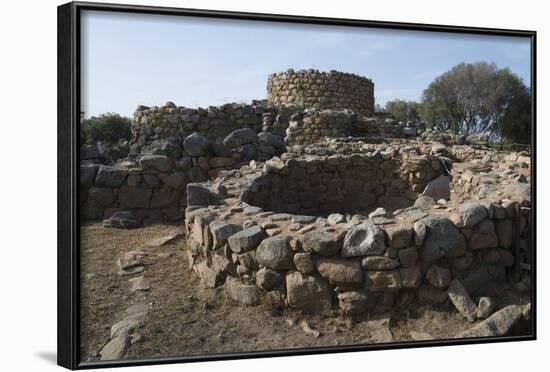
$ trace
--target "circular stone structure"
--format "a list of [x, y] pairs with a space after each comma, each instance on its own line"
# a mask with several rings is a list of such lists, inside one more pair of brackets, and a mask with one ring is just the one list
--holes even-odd
[[269, 101], [276, 104], [295, 105], [311, 108], [338, 110], [351, 110], [364, 115], [371, 115], [374, 110], [374, 84], [370, 79], [355, 74], [338, 72], [339, 71], [322, 72], [312, 69], [295, 71], [291, 69], [286, 71], [272, 74], [268, 77], [267, 88], [267, 97]]
[[[186, 248], [190, 266], [200, 279], [203, 286], [211, 288], [223, 286], [234, 301], [243, 305], [255, 305], [268, 299], [301, 311], [323, 313], [337, 306], [345, 314], [389, 311], [395, 305], [406, 305], [414, 299], [430, 304], [451, 301], [460, 313], [471, 322], [478, 318], [477, 305], [470, 296], [493, 295], [492, 283], [502, 284], [520, 261], [528, 263], [530, 234], [528, 178], [516, 177], [528, 169], [529, 158], [521, 156], [510, 156], [458, 146], [442, 149], [439, 144], [395, 142], [371, 145], [360, 141], [347, 142], [338, 140], [319, 143], [299, 153], [285, 153], [264, 163], [253, 161], [241, 168], [221, 172], [214, 182], [188, 184], [185, 226], [187, 234]], [[404, 195], [409, 205], [391, 206], [392, 202]], [[492, 158], [482, 166], [479, 156]], [[511, 171], [502, 176], [502, 164]]]

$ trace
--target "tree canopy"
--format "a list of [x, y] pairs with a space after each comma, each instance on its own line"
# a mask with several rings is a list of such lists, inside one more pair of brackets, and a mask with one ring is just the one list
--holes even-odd
[[405, 123], [410, 122], [408, 121], [416, 122], [420, 121], [420, 116], [421, 106], [418, 102], [412, 101], [408, 101], [399, 99], [395, 99], [395, 100], [387, 102], [385, 106], [385, 111], [392, 115], [396, 120]]
[[94, 143], [98, 142], [109, 143], [114, 143], [120, 140], [129, 140], [131, 136], [131, 121], [128, 117], [124, 117], [114, 113], [108, 113], [97, 116], [93, 116], [88, 119], [81, 120], [80, 137], [82, 143]]
[[420, 117], [429, 125], [437, 127], [442, 130], [449, 130], [457, 134], [487, 133], [491, 137], [503, 138], [524, 143], [529, 143], [531, 123], [531, 99], [530, 92], [521, 79], [507, 68], [500, 69], [493, 63], [479, 62], [474, 64], [462, 63], [436, 78], [423, 92]]

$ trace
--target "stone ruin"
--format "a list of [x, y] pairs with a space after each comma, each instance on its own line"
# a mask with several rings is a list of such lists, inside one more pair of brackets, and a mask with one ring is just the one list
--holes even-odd
[[471, 145], [455, 136], [429, 131], [419, 134], [390, 118], [374, 115], [373, 85], [370, 80], [351, 74], [291, 70], [269, 76], [267, 100], [194, 109], [168, 104], [161, 107], [137, 107], [132, 124], [131, 155], [118, 164], [98, 164], [94, 150], [86, 147], [81, 154], [81, 210], [84, 219], [103, 219], [106, 227], [135, 227], [153, 220], [184, 220], [189, 265], [206, 288], [225, 286], [230, 297], [242, 305], [256, 305], [264, 297], [299, 310], [319, 313], [339, 308], [345, 315], [405, 306], [415, 299], [432, 304], [450, 300], [469, 321], [485, 316], [469, 295], [491, 295], [491, 284], [520, 278], [522, 272], [530, 270], [532, 243], [530, 158], [527, 153], [504, 153], [480, 145]]

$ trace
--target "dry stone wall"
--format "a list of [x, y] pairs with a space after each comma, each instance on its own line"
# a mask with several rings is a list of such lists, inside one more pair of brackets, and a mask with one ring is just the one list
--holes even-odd
[[265, 162], [266, 174], [256, 179], [243, 197], [244, 201], [274, 212], [301, 213], [308, 215], [325, 215], [335, 212], [357, 212], [366, 210], [380, 204], [412, 204], [420, 192], [424, 190], [428, 182], [442, 174], [443, 168], [435, 156], [401, 156], [396, 148], [387, 147], [382, 151], [377, 150], [350, 155], [334, 154], [329, 156], [309, 155], [304, 157], [291, 153], [284, 153], [280, 159], [275, 157]]
[[[427, 303], [441, 303], [450, 299], [468, 320], [475, 321], [477, 307], [468, 295], [490, 295], [490, 283], [504, 281], [508, 269], [514, 267], [513, 241], [530, 229], [526, 223], [518, 224], [518, 232], [510, 227], [523, 215], [518, 202], [467, 202], [451, 210], [441, 210], [431, 205], [417, 205], [390, 213], [379, 209], [367, 216], [333, 212], [327, 218], [288, 212], [278, 213], [246, 202], [246, 190], [258, 192], [257, 180], [263, 179], [266, 173], [280, 175], [287, 172], [279, 166], [274, 168], [266, 164], [263, 168], [252, 165], [220, 173], [224, 189], [207, 184], [189, 186], [186, 216], [187, 246], [190, 265], [205, 287], [224, 286], [231, 298], [243, 305], [255, 305], [263, 295], [277, 300], [292, 308], [308, 312], [326, 312], [335, 307], [347, 314], [386, 310], [397, 304], [404, 306], [415, 298]], [[291, 173], [293, 159], [287, 159], [284, 164]], [[464, 303], [472, 305], [461, 307]]]
[[369, 115], [373, 113], [374, 105], [374, 85], [371, 80], [354, 74], [338, 72], [339, 71], [321, 72], [313, 69], [295, 71], [290, 69], [284, 72], [272, 74], [268, 77], [267, 90], [267, 98], [270, 102], [283, 105], [293, 104], [308, 108], [339, 110], [348, 109], [364, 115]]
[[136, 153], [147, 152], [148, 148], [157, 141], [176, 136], [183, 138], [197, 132], [206, 137], [214, 143], [221, 144], [228, 135], [236, 129], [249, 128], [258, 133], [263, 132], [271, 132], [284, 137], [284, 131], [288, 125], [289, 118], [296, 108], [290, 107], [280, 107], [270, 104], [266, 101], [254, 101], [250, 104], [230, 103], [219, 106], [211, 106], [207, 108], [190, 108], [177, 106], [171, 101], [160, 107], [153, 107], [139, 106], [133, 115], [132, 127], [131, 152]]

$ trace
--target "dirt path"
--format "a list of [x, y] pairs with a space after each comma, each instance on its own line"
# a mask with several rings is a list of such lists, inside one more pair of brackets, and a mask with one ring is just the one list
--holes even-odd
[[[179, 226], [157, 225], [138, 229], [126, 230], [104, 228], [99, 224], [91, 224], [81, 227], [81, 360], [86, 361], [97, 360], [99, 351], [110, 340], [110, 327], [122, 318], [125, 310], [132, 304], [141, 303], [150, 304], [151, 310], [143, 326], [138, 332], [141, 336], [140, 340], [130, 346], [124, 357], [129, 359], [163, 357], [228, 352], [237, 352], [372, 343], [387, 340], [388, 334], [379, 334], [380, 321], [352, 321], [339, 316], [337, 312], [327, 317], [305, 316], [283, 307], [274, 307], [265, 303], [255, 307], [239, 307], [229, 300], [222, 289], [200, 289], [199, 280], [189, 268], [183, 238], [162, 247], [148, 247], [147, 242], [175, 231]], [[392, 315], [389, 327], [395, 341], [411, 341], [410, 331], [427, 332], [435, 338], [448, 338], [457, 333], [472, 326], [446, 304], [437, 308], [414, 305], [410, 311], [396, 310]], [[150, 291], [131, 292], [128, 279], [132, 277], [119, 275], [116, 261], [127, 252], [141, 248], [148, 253], [143, 275], [150, 286]], [[527, 302], [528, 298], [506, 290], [497, 300], [497, 305]], [[305, 333], [299, 325], [304, 318], [310, 327], [321, 332], [318, 338]]]

